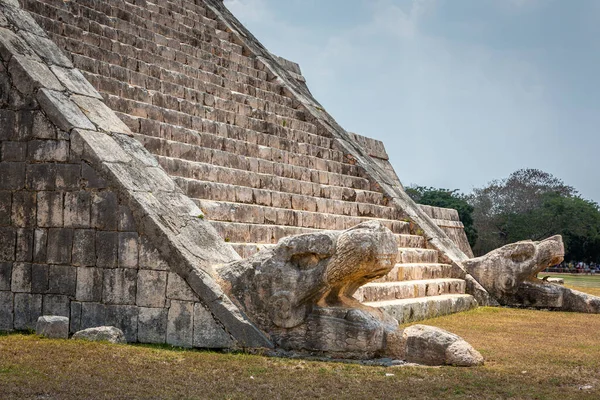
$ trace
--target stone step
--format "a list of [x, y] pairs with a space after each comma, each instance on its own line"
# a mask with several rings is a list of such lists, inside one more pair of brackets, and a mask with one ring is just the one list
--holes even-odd
[[402, 234], [398, 236], [398, 246], [401, 248], [426, 248], [426, 241], [423, 236], [408, 234]]
[[354, 296], [361, 302], [368, 302], [433, 296], [437, 296], [445, 294], [465, 294], [466, 283], [463, 279], [443, 278], [438, 279], [416, 280], [407, 281], [376, 283], [372, 282], [365, 285], [358, 289]]
[[414, 263], [410, 264], [397, 264], [388, 275], [374, 282], [379, 283], [404, 281], [419, 280], [424, 280], [448, 278], [452, 278], [455, 276], [454, 267], [448, 264], [432, 263]]
[[402, 264], [413, 263], [427, 263], [434, 264], [438, 263], [439, 254], [437, 250], [432, 249], [412, 248], [414, 247], [404, 248], [399, 248], [399, 249], [397, 262]]
[[252, 256], [261, 250], [270, 248], [275, 246], [275, 244], [251, 243], [230, 243], [236, 252], [243, 258], [248, 258]]
[[466, 294], [447, 294], [443, 295], [405, 299], [368, 302], [363, 304], [383, 310], [398, 320], [400, 324], [409, 323], [470, 310], [478, 306], [477, 302], [473, 296]]
[[[284, 209], [249, 204], [207, 201], [198, 199], [193, 199], [205, 214], [207, 219], [211, 221], [248, 224], [288, 226], [324, 230], [345, 230], [364, 222], [375, 221], [379, 222], [393, 232], [399, 234], [408, 232], [410, 226], [407, 222], [388, 219], [378, 218], [371, 216], [352, 217], [342, 215]], [[233, 242], [244, 242], [248, 240], [234, 240], [230, 237]], [[263, 240], [252, 240], [257, 243]]]

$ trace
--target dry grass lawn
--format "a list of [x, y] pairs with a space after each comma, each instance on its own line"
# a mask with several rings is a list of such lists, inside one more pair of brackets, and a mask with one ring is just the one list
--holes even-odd
[[367, 398], [464, 399], [596, 399], [600, 398], [600, 315], [594, 315], [494, 308], [481, 308], [470, 312], [430, 320], [425, 323], [442, 327], [460, 335], [480, 350], [486, 359], [486, 366], [470, 369], [447, 367], [437, 368], [415, 367], [387, 368], [270, 358], [241, 354], [224, 354], [145, 346], [118, 345], [42, 339], [34, 335], [0, 335], [0, 399], [143, 399], [156, 398], [179, 399], [242, 399]]

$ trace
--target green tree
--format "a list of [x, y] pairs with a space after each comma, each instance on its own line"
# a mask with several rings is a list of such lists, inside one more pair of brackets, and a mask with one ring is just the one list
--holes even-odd
[[438, 207], [449, 208], [457, 210], [461, 221], [464, 225], [466, 234], [470, 245], [474, 246], [477, 240], [478, 234], [473, 225], [474, 222], [472, 214], [474, 209], [467, 201], [466, 197], [457, 190], [452, 190], [437, 188], [417, 186], [412, 186], [406, 189], [410, 197], [418, 203]]

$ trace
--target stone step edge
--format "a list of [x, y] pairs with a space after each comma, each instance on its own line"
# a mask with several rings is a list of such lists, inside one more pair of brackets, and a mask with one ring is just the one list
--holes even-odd
[[425, 302], [438, 302], [447, 300], [463, 298], [467, 299], [471, 298], [475, 300], [473, 296], [469, 294], [442, 294], [444, 295], [428, 296], [402, 299], [386, 300], [371, 302], [363, 302], [362, 304], [372, 307], [378, 308], [387, 306], [402, 305]]
[[452, 278], [436, 278], [438, 279], [415, 280], [405, 281], [383, 282], [371, 282], [361, 286], [361, 288], [370, 287], [384, 287], [407, 286], [411, 286], [421, 284], [428, 284], [451, 283], [455, 283], [466, 282], [462, 279]]

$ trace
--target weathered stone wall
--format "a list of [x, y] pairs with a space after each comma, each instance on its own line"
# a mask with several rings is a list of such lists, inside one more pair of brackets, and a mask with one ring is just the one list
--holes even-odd
[[101, 100], [100, 96], [27, 13], [19, 9], [17, 2], [0, 2], [0, 330], [32, 329], [40, 314], [70, 316], [71, 331], [106, 324], [121, 327], [129, 341], [203, 347], [270, 346], [269, 342], [226, 297], [212, 278], [212, 264], [238, 259], [232, 248], [221, 241], [216, 232], [203, 218], [201, 211], [185, 197], [152, 156], [131, 137], [129, 130]]
[[457, 210], [453, 209], [444, 208], [425, 205], [419, 205], [422, 210], [436, 223], [461, 250], [466, 255], [470, 258], [474, 258], [474, 255], [465, 232], [463, 223], [461, 221]]

